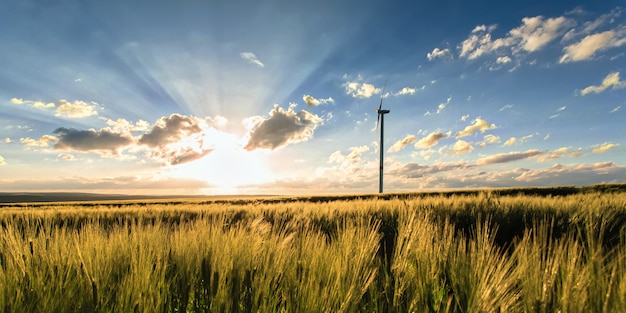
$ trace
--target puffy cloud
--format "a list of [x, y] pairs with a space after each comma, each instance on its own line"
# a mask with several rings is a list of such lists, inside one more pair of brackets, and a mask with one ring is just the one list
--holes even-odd
[[151, 157], [161, 160], [170, 165], [175, 165], [190, 162], [196, 160], [205, 156], [214, 150], [207, 133], [209, 128], [205, 120], [195, 117], [185, 116], [177, 114], [173, 114], [168, 117], [163, 117], [158, 120], [149, 132], [141, 136], [138, 143], [152, 148]]
[[483, 142], [479, 143], [479, 146], [484, 147], [491, 144], [499, 143], [500, 141], [500, 137], [495, 135], [489, 134], [488, 134], [484, 136], [484, 138]]
[[3, 156], [0, 155], [0, 166], [5, 165], [7, 164]]
[[145, 132], [149, 131], [151, 126], [149, 122], [140, 119], [134, 124], [126, 119], [120, 118], [116, 120], [106, 119], [106, 123], [113, 131], [122, 133]]
[[583, 89], [580, 94], [584, 96], [590, 93], [600, 93], [612, 87], [612, 89], [620, 89], [626, 87], [626, 81], [621, 81], [619, 76], [620, 72], [614, 72], [607, 75], [603, 80], [601, 85], [597, 86], [589, 86]]
[[427, 53], [427, 57], [429, 61], [431, 61], [436, 58], [450, 58], [453, 56], [448, 48], [444, 49], [434, 48], [433, 52]]
[[597, 145], [594, 145], [593, 148], [592, 153], [595, 154], [603, 153], [616, 147], [620, 145], [618, 144], [606, 142], [605, 143]]
[[95, 108], [97, 104], [92, 102], [93, 103], [89, 104], [83, 101], [76, 101], [70, 102], [64, 99], [62, 99], [57, 102], [57, 106], [54, 115], [58, 117], [77, 118], [82, 118], [96, 115], [98, 114]]
[[506, 163], [523, 159], [534, 157], [545, 153], [536, 149], [532, 149], [524, 152], [513, 152], [507, 153], [497, 154], [487, 157], [482, 158], [476, 161], [476, 165], [485, 165], [499, 163]]
[[581, 40], [564, 48], [564, 53], [558, 63], [566, 63], [586, 60], [592, 58], [597, 52], [606, 50], [610, 48], [619, 47], [626, 44], [626, 27], [623, 26], [617, 30], [611, 30], [586, 36]]
[[295, 105], [292, 105], [286, 110], [275, 104], [269, 118], [258, 116], [251, 117], [244, 120], [249, 132], [248, 135], [248, 142], [245, 147], [246, 150], [263, 149], [275, 149], [291, 143], [295, 143], [308, 140], [312, 137], [316, 128], [323, 123], [323, 119], [316, 115], [304, 110], [295, 113], [294, 109]]
[[378, 88], [371, 84], [356, 81], [346, 83], [346, 94], [350, 95], [356, 98], [371, 98], [374, 94], [378, 94], [382, 92], [382, 88]]
[[261, 62], [254, 53], [250, 52], [242, 52], [241, 54], [240, 52], [240, 57], [245, 60], [252, 64], [254, 64], [260, 67], [264, 67], [265, 66], [264, 63]]
[[12, 142], [11, 138], [7, 137], [4, 139], [4, 143], [11, 143]]
[[456, 133], [455, 137], [458, 138], [469, 136], [477, 132], [484, 132], [488, 130], [496, 128], [496, 126], [497, 125], [488, 123], [487, 121], [480, 118], [476, 118], [473, 122], [472, 125], [467, 126], [464, 130], [461, 131]]
[[326, 99], [317, 99], [309, 95], [304, 95], [303, 97], [303, 101], [305, 102], [308, 107], [312, 107], [317, 106], [321, 104], [334, 103], [334, 99], [331, 97], [330, 97]]
[[447, 138], [449, 137], [451, 133], [449, 132], [444, 134], [439, 131], [434, 131], [429, 134], [425, 137], [416, 142], [414, 146], [416, 148], [422, 149], [426, 149], [435, 146], [442, 139]]
[[163, 147], [172, 143], [179, 142], [183, 139], [202, 132], [204, 121], [198, 118], [185, 116], [177, 114], [173, 114], [168, 117], [163, 117], [158, 120], [149, 132], [141, 136], [138, 143], [152, 147]]
[[448, 153], [449, 154], [464, 154], [473, 151], [473, 146], [469, 143], [463, 140], [457, 140]]
[[406, 137], [401, 140], [398, 141], [391, 146], [391, 147], [386, 151], [391, 153], [400, 151], [408, 145], [416, 141], [416, 137], [413, 135], [407, 135]]
[[107, 151], [117, 155], [117, 151], [122, 148], [129, 145], [133, 142], [133, 138], [117, 133], [113, 132], [107, 129], [103, 129], [98, 131], [92, 129], [86, 130], [79, 130], [72, 128], [65, 128], [61, 127], [56, 129], [53, 133], [56, 137], [57, 141], [53, 147], [57, 150], [73, 150], [86, 152], [87, 151]]

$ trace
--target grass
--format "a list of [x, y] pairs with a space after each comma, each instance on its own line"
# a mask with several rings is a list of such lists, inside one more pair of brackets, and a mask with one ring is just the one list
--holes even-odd
[[399, 196], [387, 198], [289, 199], [272, 198], [209, 202], [198, 199], [172, 202], [122, 202], [52, 203], [6, 206], [0, 209], [0, 310], [6, 312], [425, 312], [620, 312], [626, 305], [626, 191], [592, 191], [559, 195], [488, 192]]

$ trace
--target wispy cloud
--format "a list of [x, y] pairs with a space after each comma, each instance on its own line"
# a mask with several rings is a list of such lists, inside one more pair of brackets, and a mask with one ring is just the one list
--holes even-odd
[[619, 105], [617, 106], [610, 111], [609, 113], [614, 113], [620, 110], [621, 109], [621, 105]]
[[434, 48], [432, 52], [427, 53], [427, 57], [429, 61], [431, 61], [437, 58], [452, 58], [452, 54], [448, 48], [443, 49], [435, 48]]
[[605, 143], [597, 145], [592, 146], [593, 148], [592, 153], [594, 154], [598, 154], [603, 153], [619, 146], [619, 144], [618, 144], [606, 142]]
[[506, 163], [528, 158], [534, 157], [545, 153], [535, 149], [531, 149], [524, 152], [513, 152], [507, 153], [497, 154], [479, 159], [476, 162], [477, 165], [485, 165], [499, 163]]
[[240, 57], [245, 60], [252, 64], [254, 64], [260, 67], [265, 67], [264, 63], [261, 62], [254, 53], [250, 52], [242, 52], [241, 54], [240, 52]]
[[516, 143], [517, 142], [517, 138], [515, 137], [511, 137], [505, 141], [503, 145], [504, 146], [510, 146]]
[[604, 32], [592, 34], [585, 37], [579, 41], [564, 48], [564, 53], [558, 63], [564, 63], [581, 61], [593, 58], [597, 52], [603, 51], [612, 48], [619, 47], [626, 44], [626, 27], [623, 26], [617, 29], [605, 31]]
[[98, 103], [94, 102], [89, 103], [80, 100], [70, 101], [63, 99], [57, 101], [56, 103], [52, 102], [47, 102], [35, 100], [26, 100], [19, 98], [13, 98], [9, 101], [15, 105], [26, 105], [43, 110], [54, 109], [54, 116], [66, 118], [83, 118], [98, 115], [96, 108], [98, 107]]
[[303, 100], [308, 107], [313, 107], [317, 106], [321, 104], [334, 103], [334, 99], [331, 97], [324, 99], [317, 99], [310, 95], [303, 95]]
[[614, 72], [607, 75], [602, 81], [601, 85], [597, 86], [592, 85], [587, 87], [580, 91], [580, 94], [584, 96], [590, 93], [601, 93], [609, 88], [616, 89], [626, 88], [626, 81], [621, 81], [619, 75], [621, 74], [618, 72]]
[[513, 108], [514, 106], [510, 104], [507, 104], [505, 105], [498, 110], [501, 111], [502, 111]]
[[414, 88], [408, 87], [404, 87], [399, 91], [393, 94], [396, 96], [403, 95], [412, 95], [416, 93], [416, 89]]

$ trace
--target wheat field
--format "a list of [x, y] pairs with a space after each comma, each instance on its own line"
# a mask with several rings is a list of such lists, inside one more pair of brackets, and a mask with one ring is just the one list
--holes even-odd
[[379, 197], [322, 198], [255, 198], [208, 201], [199, 199], [172, 201], [115, 201], [5, 205], [0, 210], [0, 309], [4, 312], [622, 312], [626, 306], [626, 191], [590, 191], [560, 195], [539, 195], [485, 191], [473, 193], [440, 193]]

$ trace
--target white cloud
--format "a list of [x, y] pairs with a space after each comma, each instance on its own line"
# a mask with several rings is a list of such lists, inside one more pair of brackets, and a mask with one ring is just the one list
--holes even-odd
[[586, 60], [594, 57], [597, 52], [603, 51], [612, 48], [619, 47], [626, 44], [626, 26], [623, 26], [616, 30], [610, 30], [586, 36], [581, 40], [564, 48], [564, 53], [558, 63], [566, 63]]
[[448, 154], [463, 154], [471, 152], [474, 148], [471, 144], [463, 140], [457, 140], [453, 146]]
[[89, 104], [83, 101], [76, 101], [70, 102], [64, 99], [62, 99], [57, 102], [57, 106], [54, 115], [58, 117], [77, 118], [82, 118], [96, 115], [98, 114], [95, 108], [97, 104], [93, 103]]
[[535, 16], [537, 17], [525, 18], [522, 19], [523, 25], [511, 30], [510, 34], [519, 47], [529, 52], [533, 52], [539, 50], [551, 41], [565, 33], [568, 28], [572, 27], [575, 23], [574, 21], [564, 17], [550, 18], [546, 19], [542, 16]]
[[500, 142], [500, 137], [495, 135], [489, 134], [488, 134], [484, 136], [484, 138], [483, 142], [479, 143], [479, 146], [484, 147], [491, 144], [495, 144]]
[[50, 143], [54, 143], [57, 142], [57, 138], [53, 136], [49, 135], [44, 135], [37, 139], [33, 139], [29, 137], [24, 138], [20, 138], [20, 143], [24, 144], [27, 147], [48, 147]]
[[491, 129], [495, 129], [497, 125], [488, 123], [487, 121], [480, 118], [476, 118], [473, 122], [472, 125], [467, 126], [464, 130], [461, 131], [456, 133], [455, 137], [458, 138], [469, 136], [477, 132], [481, 132], [481, 133]]
[[434, 48], [432, 52], [426, 54], [429, 61], [431, 61], [436, 58], [450, 58], [453, 56], [448, 48], [444, 49]]
[[348, 149], [352, 152], [346, 155], [342, 155], [341, 151], [336, 151], [329, 156], [328, 163], [351, 164], [356, 164], [361, 162], [361, 155], [366, 152], [369, 151], [369, 147], [365, 145], [361, 146], [351, 147]]
[[616, 89], [626, 88], [626, 81], [621, 81], [619, 75], [621, 74], [618, 72], [614, 72], [607, 75], [603, 80], [601, 85], [597, 86], [589, 86], [580, 91], [580, 94], [584, 96], [590, 93], [601, 93], [609, 88]]
[[593, 148], [592, 153], [594, 154], [598, 154], [603, 153], [614, 148], [618, 147], [620, 145], [613, 143], [605, 142], [605, 143], [597, 145], [594, 145]]
[[254, 53], [250, 52], [242, 52], [241, 54], [240, 52], [240, 57], [245, 60], [252, 64], [254, 64], [260, 67], [264, 67], [265, 66], [264, 63], [261, 62]]
[[469, 114], [461, 116], [460, 121], [466, 121], [469, 117], [470, 115]]
[[56, 108], [53, 115], [57, 117], [74, 118], [81, 118], [98, 115], [96, 108], [98, 104], [94, 102], [88, 103], [84, 101], [76, 100], [72, 102], [64, 99], [59, 100], [55, 103], [35, 100], [28, 100], [13, 98], [9, 101], [16, 105], [28, 105], [35, 108], [44, 110]]
[[2, 158], [4, 157], [0, 155], [0, 166], [5, 165], [7, 164], [4, 158]]
[[371, 98], [374, 94], [378, 94], [382, 92], [382, 88], [378, 88], [371, 84], [358, 82], [359, 81], [355, 81], [346, 83], [346, 94], [350, 95], [356, 98]]
[[512, 62], [512, 59], [508, 56], [501, 56], [496, 59], [496, 63], [500, 64], [504, 64]]
[[614, 113], [620, 110], [621, 109], [621, 105], [619, 105], [617, 106], [610, 111], [609, 113]]
[[321, 104], [334, 103], [334, 99], [331, 97], [324, 99], [317, 99], [310, 95], [304, 95], [303, 98], [303, 100], [308, 107], [312, 107], [317, 106]]
[[411, 95], [415, 94], [416, 90], [416, 89], [408, 87], [405, 87], [401, 89], [401, 90], [394, 94], [394, 95], [398, 96], [399, 95]]
[[506, 146], [510, 146], [516, 143], [517, 142], [517, 138], [516, 137], [513, 137], [509, 138], [509, 139], [505, 141], [503, 145]]
[[11, 143], [12, 142], [11, 138], [7, 137], [4, 139], [4, 143]]
[[406, 137], [401, 140], [398, 141], [391, 146], [391, 147], [386, 151], [391, 153], [400, 151], [408, 145], [416, 141], [416, 137], [413, 135], [407, 135]]
[[445, 134], [439, 131], [434, 131], [429, 134], [415, 143], [414, 147], [420, 149], [426, 149], [434, 146], [437, 145], [440, 140], [449, 137], [451, 133], [450, 132], [446, 133]]

